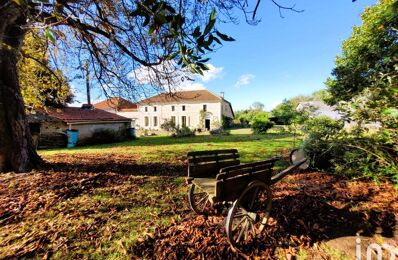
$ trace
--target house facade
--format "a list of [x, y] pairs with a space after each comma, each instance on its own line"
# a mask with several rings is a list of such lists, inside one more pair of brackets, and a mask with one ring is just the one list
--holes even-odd
[[223, 96], [218, 96], [207, 90], [197, 90], [193, 91], [184, 91], [172, 93], [163, 93], [144, 100], [138, 103], [138, 120], [136, 124], [137, 128], [151, 130], [161, 130], [161, 124], [167, 120], [171, 120], [175, 122], [176, 125], [188, 127], [192, 129], [212, 130], [213, 129], [219, 128], [224, 117], [233, 118], [234, 114], [231, 103], [225, 100]]

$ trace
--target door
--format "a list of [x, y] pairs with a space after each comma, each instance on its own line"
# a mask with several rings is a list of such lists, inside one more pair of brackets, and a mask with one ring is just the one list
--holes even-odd
[[210, 119], [205, 119], [205, 128], [206, 130], [210, 130]]

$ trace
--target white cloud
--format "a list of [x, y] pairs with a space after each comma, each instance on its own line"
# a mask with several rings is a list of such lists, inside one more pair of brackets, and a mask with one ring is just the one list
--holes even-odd
[[149, 67], [142, 66], [138, 68], [131, 72], [130, 71], [129, 77], [139, 84], [154, 84], [159, 86], [168, 87], [175, 87], [180, 82], [181, 78], [185, 76], [186, 72], [181, 70], [177, 70], [173, 61], [167, 61], [157, 65]]
[[221, 77], [224, 67], [216, 67], [211, 64], [206, 64], [209, 68], [209, 70], [203, 72], [203, 75], [195, 74], [190, 73], [187, 69], [178, 69], [173, 61], [168, 61], [159, 65], [150, 67], [146, 67], [142, 66], [139, 68], [131, 72], [129, 76], [139, 84], [154, 84], [165, 89], [170, 90], [170, 89], [183, 91], [186, 90], [192, 90], [205, 89], [204, 83], [215, 79]]
[[209, 68], [209, 70], [203, 72], [203, 77], [201, 74], [200, 79], [204, 82], [208, 82], [215, 79], [220, 77], [221, 76], [224, 69], [223, 67], [215, 67], [215, 66], [211, 64], [207, 64], [207, 65]]
[[203, 83], [201, 83], [190, 81], [185, 81], [177, 88], [179, 91], [183, 91], [198, 90], [202, 90], [206, 89], [206, 88]]
[[251, 80], [255, 78], [255, 75], [251, 74], [244, 74], [240, 76], [238, 80], [235, 84], [235, 87], [238, 87], [250, 84]]

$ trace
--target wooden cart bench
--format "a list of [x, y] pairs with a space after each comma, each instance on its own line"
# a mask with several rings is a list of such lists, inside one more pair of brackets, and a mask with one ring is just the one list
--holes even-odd
[[226, 230], [229, 242], [234, 245], [255, 235], [263, 230], [266, 224], [271, 208], [272, 196], [270, 186], [278, 181], [304, 163], [306, 159], [299, 160], [281, 172], [274, 174], [273, 169], [275, 162], [281, 158], [274, 158], [252, 163], [240, 164], [238, 151], [235, 149], [221, 150], [190, 152], [188, 154], [188, 176], [187, 180], [190, 185], [188, 194], [188, 198], [191, 209], [199, 214], [208, 214], [209, 208], [221, 205], [230, 206], [228, 213], [226, 224]]

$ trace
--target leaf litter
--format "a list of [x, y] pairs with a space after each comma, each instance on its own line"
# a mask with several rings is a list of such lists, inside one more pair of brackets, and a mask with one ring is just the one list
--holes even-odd
[[370, 235], [378, 233], [392, 237], [398, 216], [398, 194], [392, 185], [382, 182], [378, 185], [371, 181], [362, 179], [353, 181], [339, 176], [317, 172], [304, 172], [287, 178], [273, 187], [273, 202], [271, 218], [264, 233], [247, 242], [237, 249], [231, 248], [227, 242], [222, 215], [199, 216], [189, 210], [186, 198], [186, 187], [181, 176], [185, 175], [185, 158], [179, 158], [170, 163], [138, 163], [128, 156], [117, 154], [67, 154], [46, 157], [47, 162], [39, 170], [23, 174], [8, 173], [0, 176], [0, 258], [27, 257], [39, 258], [62, 257], [78, 258], [115, 257], [170, 259], [245, 258], [262, 259], [277, 258], [280, 253], [285, 256], [296, 256], [299, 251], [316, 247], [319, 242], [339, 237], [359, 234]]

